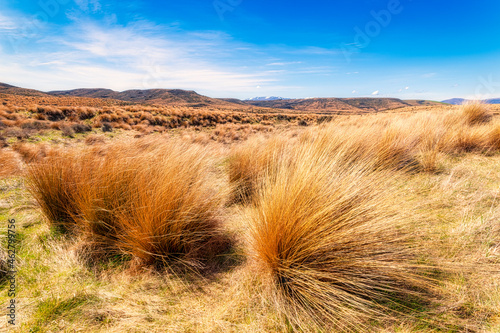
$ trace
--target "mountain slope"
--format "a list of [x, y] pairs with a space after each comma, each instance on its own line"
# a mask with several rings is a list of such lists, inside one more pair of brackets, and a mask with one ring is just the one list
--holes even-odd
[[246, 101], [244, 102], [251, 101], [267, 101], [282, 100], [286, 100], [290, 98], [286, 98], [274, 96], [270, 96], [268, 97], [256, 97], [244, 100]]
[[286, 109], [311, 112], [327, 113], [338, 112], [375, 112], [411, 106], [432, 105], [442, 104], [441, 103], [422, 100], [413, 100], [405, 101], [395, 98], [309, 98], [307, 99], [293, 99], [254, 101], [244, 101], [247, 103], [255, 106]]
[[146, 103], [167, 105], [165, 104], [196, 106], [210, 106], [221, 105], [230, 106], [234, 104], [228, 101], [216, 99], [201, 95], [193, 91], [189, 91], [178, 89], [160, 89], [138, 90], [130, 90], [119, 92], [108, 89], [75, 89], [77, 90], [61, 91], [53, 91], [48, 93], [57, 96], [92, 97], [93, 98], [109, 98], [131, 102]]
[[466, 100], [462, 98], [454, 98], [450, 99], [442, 101], [444, 103], [446, 103], [454, 105], [459, 105], [463, 104]]
[[44, 96], [48, 96], [47, 94], [36, 90], [22, 88], [3, 83], [0, 83], [0, 93], [7, 94], [17, 95], [32, 96], [38, 96], [42, 97]]

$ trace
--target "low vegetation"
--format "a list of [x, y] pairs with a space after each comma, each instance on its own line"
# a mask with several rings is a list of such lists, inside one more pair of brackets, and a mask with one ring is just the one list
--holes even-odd
[[386, 173], [375, 172], [362, 161], [349, 167], [345, 167], [346, 152], [340, 151], [333, 156], [329, 151], [319, 152], [313, 145], [297, 146], [294, 152], [295, 162], [275, 156], [276, 171], [266, 175], [257, 193], [254, 205], [249, 214], [251, 256], [255, 258], [263, 279], [269, 279], [270, 297], [289, 322], [306, 331], [325, 329], [336, 331], [359, 330], [368, 331], [367, 322], [370, 318], [385, 316], [390, 309], [386, 303], [398, 304], [412, 297], [425, 299], [425, 295], [417, 290], [424, 290], [431, 282], [422, 275], [424, 266], [420, 267], [415, 260], [420, 257], [420, 248], [411, 245], [405, 225], [394, 209], [388, 205], [387, 193], [394, 195], [386, 181], [391, 176]]
[[[500, 121], [490, 105], [472, 104], [452, 109], [339, 117], [325, 122], [320, 116], [294, 116], [282, 123], [281, 115], [223, 113], [121, 105], [68, 108], [19, 109], [6, 105], [1, 111], [5, 146], [0, 151], [2, 155], [0, 212], [4, 218], [14, 216], [19, 222], [19, 298], [23, 303], [19, 332], [75, 330], [96, 331], [251, 332], [497, 332], [500, 328], [500, 235], [498, 202], [500, 135]], [[12, 129], [31, 131], [53, 125], [70, 126], [65, 138], [29, 140], [5, 134]], [[147, 135], [133, 129], [137, 126], [171, 128], [167, 133]], [[186, 121], [190, 122], [179, 133], [170, 122]], [[1, 287], [1, 301], [8, 301], [6, 286]], [[116, 134], [119, 124], [131, 126], [132, 136], [127, 128]], [[203, 121], [209, 121], [210, 131], [203, 130]], [[113, 132], [102, 131], [107, 123]]]
[[142, 139], [134, 142], [116, 143], [105, 147], [77, 149], [66, 152], [58, 152], [29, 165], [27, 174], [28, 188], [50, 223], [67, 231], [82, 235], [87, 249], [94, 256], [128, 255], [137, 264], [182, 265], [194, 268], [202, 266], [204, 257], [217, 255], [227, 250], [231, 242], [224, 234], [219, 222], [219, 211], [225, 199], [225, 189], [211, 179], [215, 176], [210, 163], [209, 149], [176, 141], [161, 142]]

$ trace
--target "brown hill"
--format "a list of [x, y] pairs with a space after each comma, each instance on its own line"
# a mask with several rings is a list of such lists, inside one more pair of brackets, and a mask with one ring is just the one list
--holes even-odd
[[97, 89], [80, 89], [65, 91], [53, 91], [48, 93], [57, 96], [92, 97], [93, 98], [110, 98], [124, 101], [141, 103], [165, 105], [181, 105], [194, 107], [215, 106], [225, 106], [227, 107], [236, 106], [241, 108], [242, 104], [236, 105], [228, 101], [212, 98], [198, 94], [194, 91], [189, 91], [178, 89], [160, 89], [138, 90], [130, 90], [119, 92], [108, 89]]
[[103, 88], [85, 89], [79, 89], [64, 91], [54, 91], [46, 93], [35, 90], [21, 88], [2, 83], [0, 83], [0, 94], [22, 95], [37, 98], [61, 97], [66, 98], [83, 98], [92, 99], [93, 105], [97, 99], [103, 102], [122, 103], [133, 103], [182, 106], [200, 108], [204, 107], [259, 112], [286, 112], [294, 111], [302, 113], [335, 114], [355, 114], [375, 112], [402, 108], [412, 106], [426, 106], [441, 105], [441, 103], [423, 100], [402, 100], [395, 98], [319, 98], [243, 101], [231, 98], [217, 99], [198, 94], [194, 91], [174, 89], [129, 90], [121, 92]]
[[37, 96], [41, 97], [48, 96], [47, 94], [36, 90], [22, 88], [3, 83], [0, 83], [0, 93], [3, 94], [21, 95], [26, 96]]
[[256, 106], [262, 107], [286, 109], [318, 113], [360, 113], [377, 112], [411, 106], [432, 105], [437, 105], [442, 103], [422, 100], [412, 100], [406, 101], [395, 98], [309, 98], [307, 99], [298, 99], [262, 101], [246, 101], [246, 103]]

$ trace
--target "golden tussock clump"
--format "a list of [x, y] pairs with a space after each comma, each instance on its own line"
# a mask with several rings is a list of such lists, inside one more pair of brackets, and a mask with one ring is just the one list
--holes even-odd
[[287, 139], [275, 136], [268, 139], [261, 137], [257, 137], [232, 148], [228, 160], [228, 170], [230, 182], [235, 186], [232, 195], [233, 202], [243, 202], [251, 199], [258, 185], [260, 180], [266, 171], [269, 172], [271, 165], [274, 161], [275, 157], [283, 153], [286, 149], [288, 143]]
[[21, 160], [15, 152], [5, 149], [0, 149], [0, 178], [18, 175], [21, 173], [22, 169]]
[[391, 176], [389, 172], [374, 172], [370, 163], [366, 164], [361, 161], [346, 168], [345, 161], [350, 159], [342, 149], [334, 154], [327, 150], [321, 152], [306, 144], [294, 148], [293, 154], [295, 162], [274, 155], [274, 163], [280, 166], [266, 175], [257, 191], [253, 205], [249, 208], [247, 218], [250, 226], [249, 241], [249, 253], [262, 273], [269, 280], [270, 294], [276, 306], [286, 317], [288, 321], [304, 330], [331, 329], [337, 331], [346, 331], [365, 328], [366, 320], [375, 316], [384, 317], [390, 311], [388, 304], [396, 304], [406, 298], [421, 296], [416, 290], [430, 286], [429, 280], [421, 275], [422, 268], [415, 264], [419, 251], [415, 246], [410, 246], [411, 240], [405, 232], [405, 224], [390, 207], [386, 198], [391, 189], [386, 185]]
[[461, 110], [461, 116], [465, 123], [469, 125], [482, 124], [486, 123], [490, 121], [492, 117], [492, 115], [487, 105], [480, 102], [476, 102], [468, 102], [462, 105]]
[[178, 142], [158, 142], [139, 140], [132, 142], [110, 144], [107, 148], [89, 148], [75, 152], [66, 152], [29, 166], [28, 175], [29, 188], [50, 222], [80, 235], [87, 241], [94, 254], [116, 254], [129, 255], [135, 263], [142, 265], [159, 265], [201, 268], [205, 258], [227, 249], [230, 242], [221, 229], [218, 215], [225, 198], [225, 192], [213, 179], [209, 154], [208, 150], [194, 145], [189, 146]]

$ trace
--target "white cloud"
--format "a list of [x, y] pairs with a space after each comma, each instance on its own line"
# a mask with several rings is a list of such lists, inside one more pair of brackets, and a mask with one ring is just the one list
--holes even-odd
[[379, 95], [379, 90], [374, 91], [371, 95], [375, 95], [373, 96], [378, 95]]
[[[301, 49], [287, 47], [261, 46], [235, 41], [230, 35], [217, 31], [185, 32], [177, 24], [160, 25], [144, 20], [130, 22], [126, 25], [120, 25], [114, 20], [94, 21], [84, 15], [71, 17], [72, 23], [64, 27], [48, 23], [35, 37], [22, 38], [22, 48], [8, 48], [8, 35], [18, 33], [24, 21], [22, 16], [0, 14], [0, 81], [43, 91], [88, 87], [102, 87], [116, 90], [162, 88], [175, 88], [195, 90], [203, 94], [220, 97], [244, 97], [259, 86], [263, 94], [274, 95], [286, 95], [292, 92], [297, 93], [304, 89], [302, 77], [330, 75], [337, 70], [331, 66], [311, 66], [295, 60], [295, 53], [329, 54], [332, 50], [306, 47]], [[78, 5], [90, 11], [100, 9], [100, 2], [89, 0], [78, 0]], [[314, 58], [322, 57], [318, 55], [308, 55]]]
[[17, 27], [17, 25], [15, 21], [8, 17], [0, 13], [0, 30], [2, 33], [6, 32], [10, 32], [14, 31]]
[[[0, 54], [3, 60], [0, 69], [3, 81], [43, 90], [59, 89], [69, 87], [104, 87], [119, 90], [135, 88], [171, 88], [192, 89], [205, 93], [218, 94], [232, 92], [244, 92], [253, 89], [257, 86], [272, 87], [280, 71], [258, 71], [242, 67], [240, 63], [234, 61], [234, 53], [241, 52], [249, 55], [249, 51], [234, 50], [238, 43], [234, 42], [226, 35], [218, 32], [186, 33], [141, 22], [126, 26], [113, 25], [103, 26], [95, 23], [83, 22], [76, 22], [59, 37], [46, 38], [38, 42], [46, 45], [37, 52], [28, 52], [14, 55]], [[23, 78], [30, 77], [30, 84], [18, 82]]]
[[357, 93], [357, 91], [355, 90], [353, 90], [352, 93], [353, 94]]

